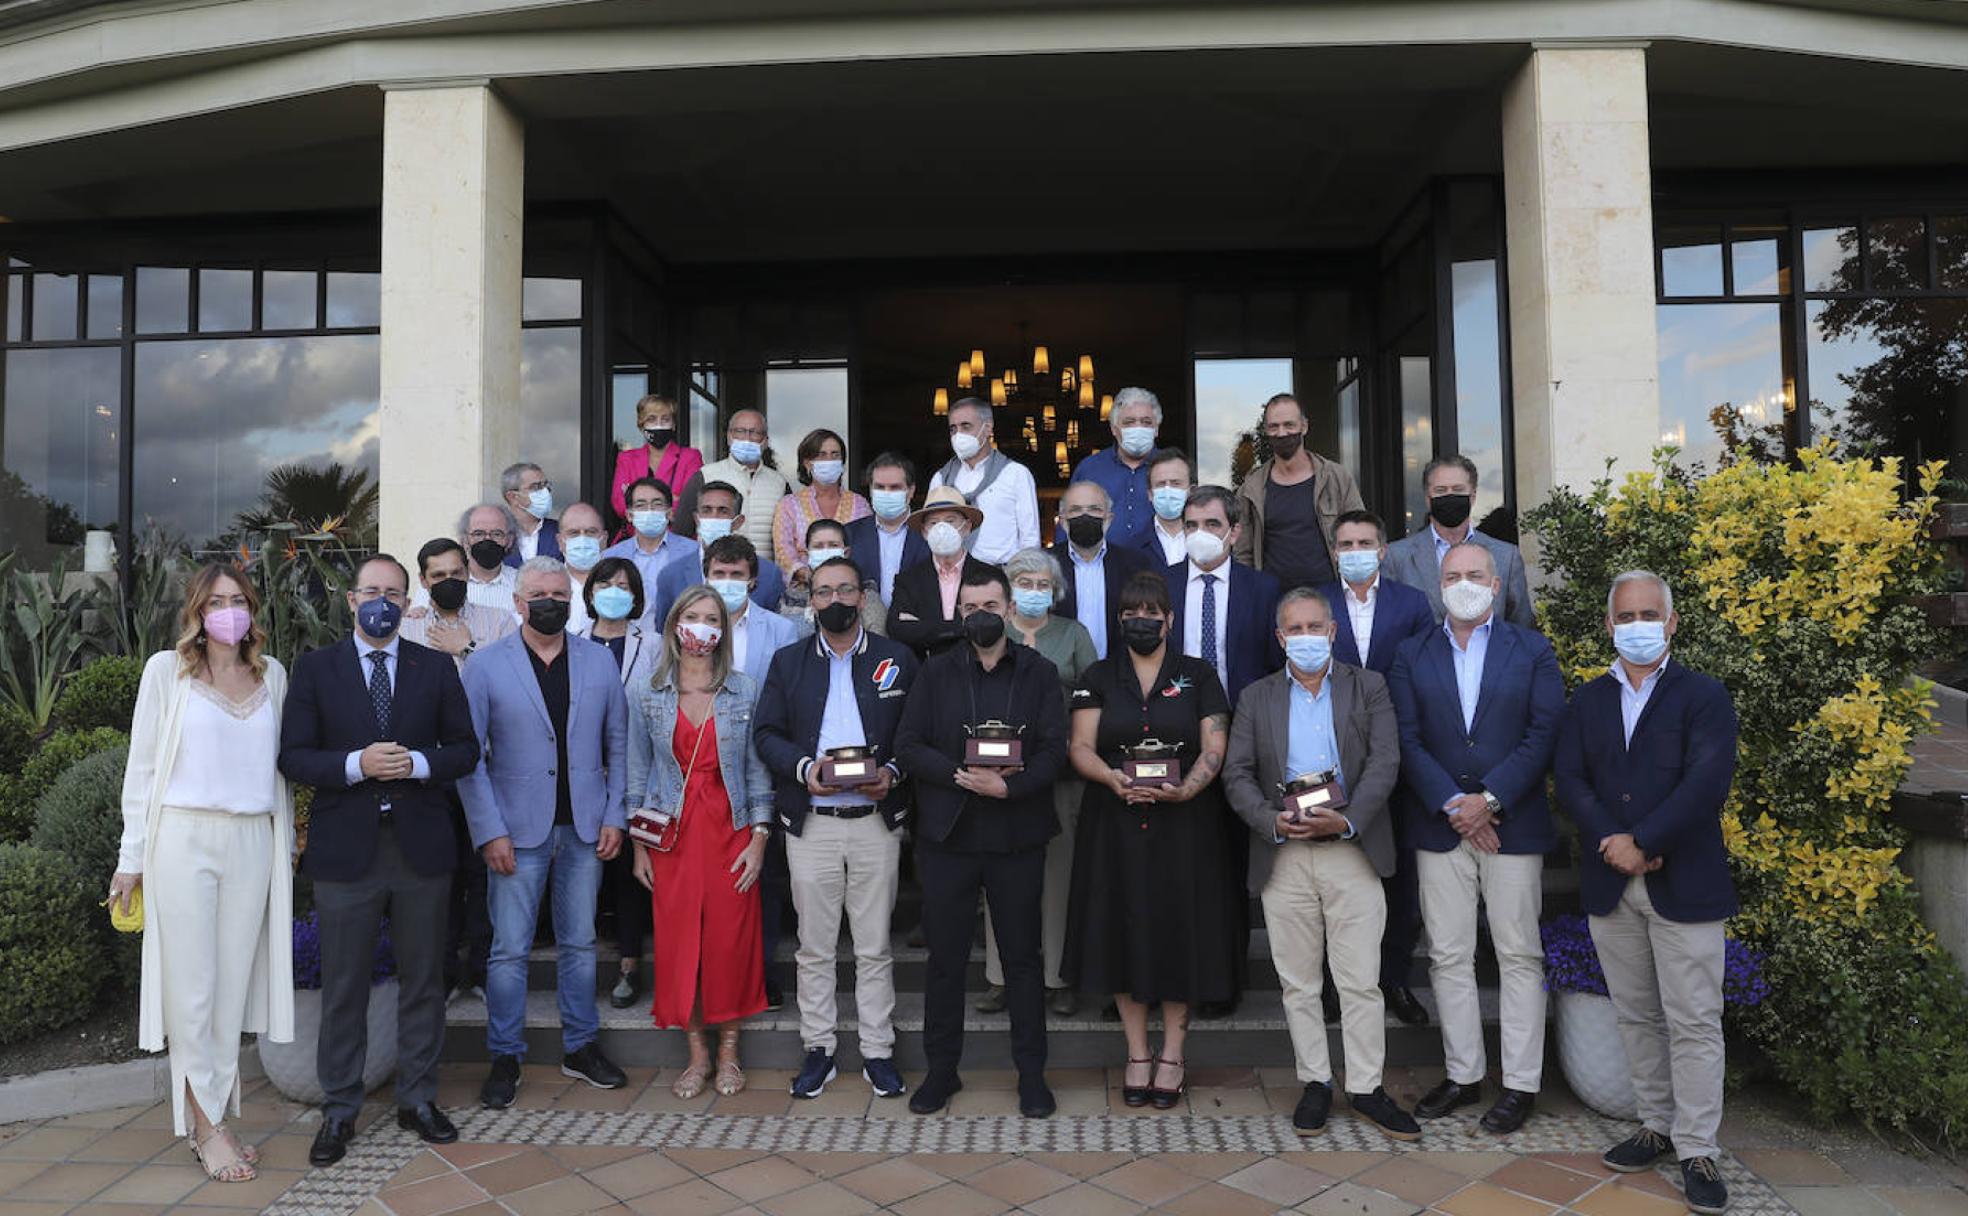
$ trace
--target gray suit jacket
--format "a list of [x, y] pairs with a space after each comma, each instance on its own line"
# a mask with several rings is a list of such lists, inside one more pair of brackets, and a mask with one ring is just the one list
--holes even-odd
[[[1418, 531], [1388, 545], [1381, 571], [1392, 579], [1423, 591], [1428, 598], [1438, 623], [1444, 619], [1445, 613], [1440, 584], [1440, 565], [1431, 526], [1425, 523]], [[1534, 630], [1538, 628], [1521, 552], [1516, 545], [1489, 537], [1472, 528], [1469, 538], [1492, 552], [1502, 584], [1496, 614], [1511, 623]]]
[[[1396, 855], [1389, 802], [1400, 770], [1400, 732], [1384, 678], [1374, 672], [1333, 661], [1327, 678], [1331, 681], [1334, 723], [1348, 803], [1343, 812], [1354, 825], [1358, 841], [1378, 873], [1385, 877], [1395, 873]], [[1248, 884], [1251, 894], [1260, 893], [1268, 880], [1276, 850], [1275, 827], [1288, 742], [1290, 666], [1247, 685], [1234, 715], [1222, 781], [1231, 807], [1252, 829]]]

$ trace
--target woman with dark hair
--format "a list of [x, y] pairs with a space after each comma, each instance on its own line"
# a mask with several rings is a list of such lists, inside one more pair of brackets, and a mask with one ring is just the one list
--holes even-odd
[[774, 558], [787, 576], [808, 562], [806, 532], [815, 520], [831, 519], [844, 525], [872, 514], [872, 507], [862, 495], [845, 487], [845, 442], [836, 432], [821, 427], [808, 433], [798, 446], [798, 478], [801, 488], [779, 499], [774, 513]]
[[[1063, 975], [1082, 990], [1114, 992], [1128, 1046], [1123, 1096], [1129, 1106], [1175, 1107], [1185, 1089], [1184, 1046], [1189, 1008], [1198, 1002], [1228, 1000], [1234, 991], [1237, 912], [1244, 893], [1228, 885], [1221, 817], [1228, 814], [1217, 780], [1227, 743], [1230, 707], [1212, 666], [1169, 645], [1171, 603], [1163, 576], [1146, 570], [1131, 577], [1118, 595], [1122, 645], [1086, 670], [1071, 698], [1073, 765], [1087, 783], [1076, 836]], [[1182, 776], [1176, 784], [1132, 784], [1124, 768], [1128, 747], [1151, 739], [1174, 745]], [[1159, 1055], [1149, 1050], [1148, 1011], [1160, 1003], [1164, 1041]]]
[[192, 575], [186, 588], [176, 647], [151, 656], [145, 666], [133, 718], [122, 798], [124, 828], [109, 900], [126, 913], [143, 887], [139, 1047], [170, 1052], [172, 1122], [210, 1178], [238, 1183], [256, 1178], [257, 1153], [219, 1120], [240, 1110], [239, 1048], [241, 1032], [256, 1032], [280, 1043], [292, 1040], [291, 902], [292, 806], [289, 785], [276, 768], [287, 673], [265, 650], [267, 639], [256, 621], [259, 604], [251, 581], [233, 565], [209, 564]]

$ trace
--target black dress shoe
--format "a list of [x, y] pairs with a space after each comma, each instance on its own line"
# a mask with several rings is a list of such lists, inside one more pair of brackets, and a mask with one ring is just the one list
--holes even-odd
[[911, 1095], [908, 1106], [913, 1113], [925, 1115], [934, 1113], [944, 1108], [952, 1097], [964, 1087], [960, 1078], [953, 1072], [930, 1072]]
[[1042, 1076], [1020, 1077], [1018, 1088], [1020, 1114], [1027, 1118], [1036, 1119], [1049, 1117], [1057, 1111], [1055, 1098]]
[[505, 1109], [511, 1106], [515, 1099], [517, 1090], [521, 1082], [521, 1070], [519, 1057], [512, 1055], [499, 1055], [494, 1058], [488, 1075], [481, 1088], [480, 1101], [486, 1109]]
[[1381, 985], [1387, 1010], [1406, 1026], [1427, 1026], [1430, 1022], [1430, 1015], [1411, 989], [1405, 986]]
[[399, 1127], [415, 1132], [424, 1142], [436, 1144], [449, 1144], [457, 1141], [459, 1137], [458, 1129], [433, 1102], [426, 1102], [414, 1107], [398, 1107], [397, 1120]]
[[1338, 995], [1333, 986], [1329, 983], [1321, 988], [1321, 1001], [1324, 1018], [1327, 1024], [1338, 1024], [1341, 1019], [1341, 1008]]
[[310, 1148], [309, 1159], [311, 1165], [321, 1167], [333, 1165], [343, 1158], [348, 1144], [355, 1134], [355, 1127], [351, 1120], [325, 1116]]
[[1500, 1135], [1506, 1135], [1516, 1131], [1524, 1124], [1533, 1110], [1535, 1102], [1535, 1094], [1505, 1088], [1496, 1102], [1482, 1118], [1480, 1123], [1484, 1130]]
[[1478, 1103], [1481, 1097], [1481, 1081], [1468, 1085], [1464, 1085], [1445, 1079], [1430, 1090], [1419, 1102], [1414, 1111], [1415, 1118], [1429, 1120], [1445, 1117], [1460, 1108]]

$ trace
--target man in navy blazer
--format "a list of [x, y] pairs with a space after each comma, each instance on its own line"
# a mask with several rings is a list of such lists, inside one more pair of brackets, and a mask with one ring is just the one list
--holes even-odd
[[[713, 542], [706, 542], [694, 557], [672, 563], [664, 568], [658, 576], [655, 589], [643, 621], [644, 628], [660, 635], [671, 607], [679, 594], [690, 586], [707, 581], [708, 544]], [[752, 603], [776, 615], [785, 591], [784, 577], [774, 561], [758, 561], [757, 580], [749, 595]], [[741, 515], [731, 535], [738, 535], [737, 529], [744, 525]]]
[[533, 556], [564, 557], [558, 541], [559, 525], [553, 517], [552, 486], [539, 465], [520, 461], [502, 471], [501, 484], [503, 500], [513, 513], [518, 530], [504, 564], [516, 568]]
[[444, 1024], [443, 955], [451, 877], [459, 851], [452, 824], [450, 784], [470, 772], [479, 754], [464, 690], [451, 657], [397, 637], [410, 586], [407, 571], [394, 557], [379, 554], [358, 567], [348, 601], [358, 626], [354, 638], [300, 656], [283, 709], [279, 769], [291, 780], [315, 789], [303, 868], [314, 881], [321, 953], [323, 1022], [316, 1062], [325, 1096], [322, 1123], [310, 1151], [310, 1163], [329, 1166], [344, 1156], [364, 1094], [363, 1075], [371, 972], [381, 919], [389, 915], [398, 968], [398, 1061], [396, 1095], [399, 1123], [433, 1143], [453, 1142], [458, 1133], [434, 1103]]
[[1110, 643], [1120, 636], [1120, 591], [1133, 574], [1151, 570], [1161, 573], [1161, 563], [1152, 563], [1144, 550], [1107, 541], [1113, 513], [1107, 490], [1096, 480], [1077, 480], [1068, 486], [1061, 498], [1059, 516], [1068, 538], [1048, 549], [1065, 576], [1063, 597], [1053, 611], [1058, 615], [1078, 619], [1087, 629], [1101, 659], [1110, 654]]
[[558, 1000], [564, 1052], [561, 1073], [603, 1089], [619, 1088], [627, 1078], [599, 1049], [593, 925], [603, 865], [620, 851], [624, 840], [628, 705], [614, 659], [605, 646], [566, 632], [572, 584], [561, 561], [537, 556], [520, 567], [513, 605], [525, 620], [519, 631], [475, 652], [463, 672], [474, 732], [480, 740], [481, 762], [458, 786], [474, 844], [486, 859], [493, 940], [486, 981], [487, 1043], [492, 1062], [480, 1099], [489, 1110], [511, 1106], [519, 1083], [523, 1056], [528, 963], [542, 897], [550, 885], [558, 969]]
[[1608, 598], [1607, 626], [1619, 657], [1606, 675], [1581, 686], [1560, 723], [1554, 769], [1556, 796], [1578, 823], [1581, 840], [1581, 895], [1619, 1023], [1642, 1121], [1641, 1131], [1603, 1155], [1608, 1167], [1627, 1172], [1646, 1170], [1670, 1151], [1678, 1158], [1690, 1208], [1719, 1213], [1728, 1197], [1715, 1163], [1722, 1106], [1724, 921], [1738, 910], [1720, 823], [1736, 763], [1737, 721], [1729, 693], [1719, 681], [1670, 660], [1668, 646], [1678, 625], [1668, 584], [1651, 572], [1633, 570], [1614, 579]]
[[864, 583], [873, 582], [885, 607], [892, 601], [894, 577], [902, 570], [931, 559], [932, 554], [920, 531], [909, 525], [916, 480], [915, 466], [908, 458], [892, 452], [882, 452], [870, 463], [867, 473], [867, 486], [873, 514], [848, 522], [846, 542]]
[[[785, 848], [798, 921], [797, 994], [806, 1059], [790, 1090], [798, 1098], [817, 1098], [836, 1073], [836, 960], [841, 921], [845, 916], [855, 945], [855, 989], [863, 1076], [880, 1098], [906, 1092], [894, 1062], [894, 992], [890, 924], [899, 883], [902, 827], [909, 794], [894, 749], [895, 732], [918, 663], [909, 647], [866, 631], [861, 622], [861, 600], [875, 594], [852, 561], [841, 556], [822, 562], [811, 578], [817, 635], [776, 653], [763, 682], [753, 726], [758, 752], [775, 779], [777, 813], [785, 829]], [[820, 767], [831, 748], [872, 748], [863, 763], [874, 784], [835, 787], [824, 781]]]
[[1233, 707], [1245, 686], [1283, 666], [1284, 658], [1275, 633], [1275, 613], [1281, 590], [1275, 578], [1229, 557], [1243, 526], [1241, 502], [1225, 488], [1206, 484], [1191, 491], [1183, 515], [1190, 559], [1166, 569], [1173, 614], [1169, 636], [1180, 639], [1183, 653], [1214, 664]]
[[1488, 548], [1465, 541], [1452, 547], [1440, 564], [1447, 623], [1401, 645], [1387, 679], [1402, 737], [1402, 779], [1424, 923], [1428, 931], [1431, 981], [1442, 1023], [1446, 1077], [1417, 1104], [1417, 1118], [1439, 1118], [1479, 1101], [1487, 1063], [1475, 971], [1479, 899], [1486, 910], [1499, 967], [1502, 1093], [1480, 1123], [1498, 1136], [1516, 1131], [1528, 1118], [1541, 1085], [1546, 1009], [1540, 928], [1543, 857], [1557, 842], [1544, 786], [1566, 697], [1553, 647], [1541, 635], [1498, 616], [1503, 583]]

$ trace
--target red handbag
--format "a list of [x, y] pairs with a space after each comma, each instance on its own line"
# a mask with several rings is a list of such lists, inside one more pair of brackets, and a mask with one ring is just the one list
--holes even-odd
[[673, 852], [679, 839], [684, 804], [689, 782], [706, 730], [700, 729], [683, 775], [683, 785], [677, 807], [673, 809], [644, 807], [631, 814], [627, 821], [627, 832], [632, 840], [657, 852], [667, 854]]

